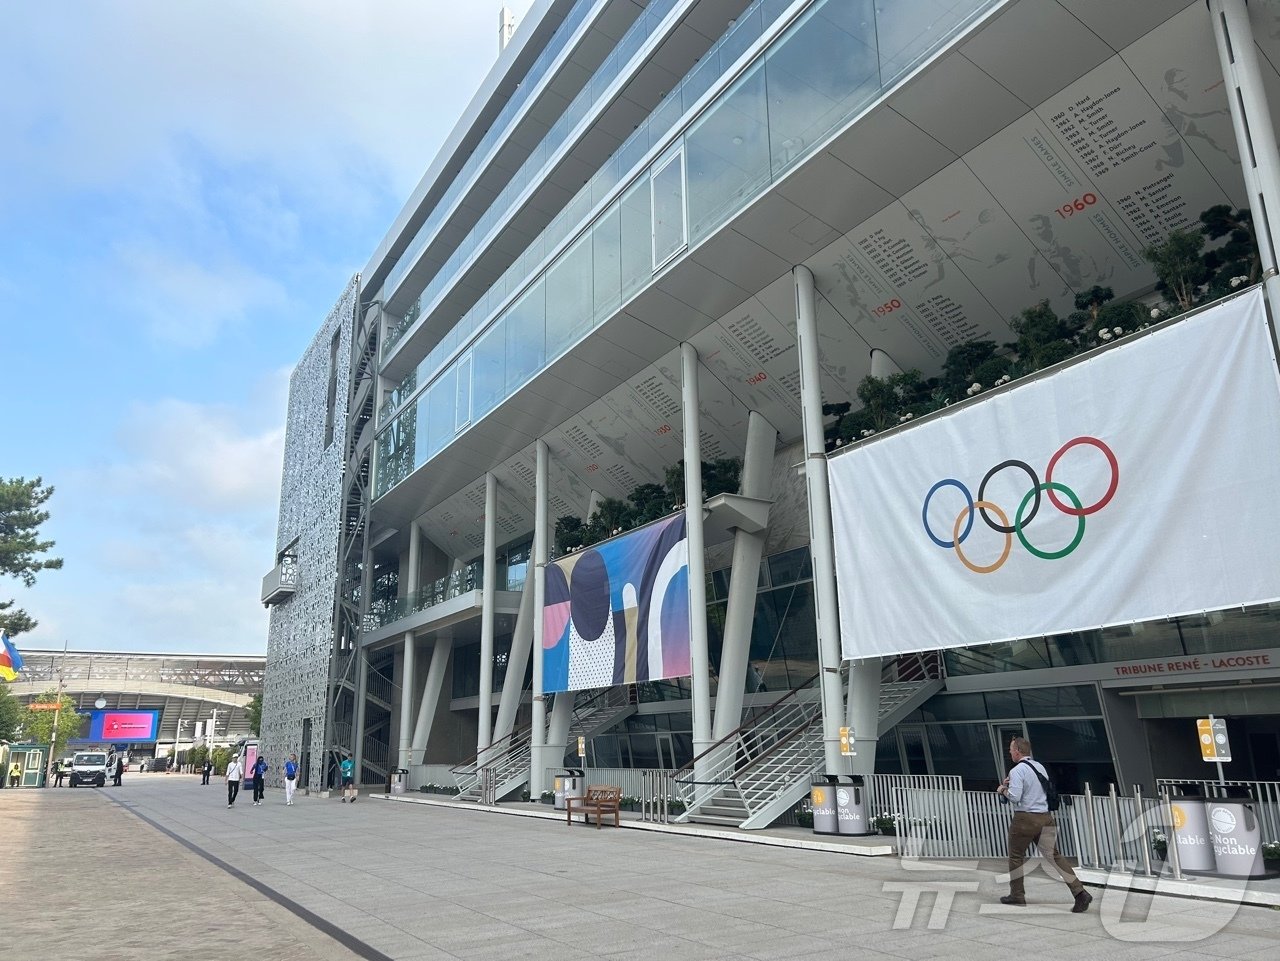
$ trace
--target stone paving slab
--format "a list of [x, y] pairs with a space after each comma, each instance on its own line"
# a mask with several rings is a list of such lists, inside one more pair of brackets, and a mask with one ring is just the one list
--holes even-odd
[[[355, 805], [301, 796], [290, 810], [274, 789], [260, 808], [242, 802], [227, 810], [223, 790], [183, 776], [135, 778], [112, 796], [133, 812], [208, 852], [359, 940], [353, 951], [405, 961], [526, 958], [693, 961], [838, 959], [1027, 961], [1058, 958], [1142, 961], [1149, 958], [1280, 958], [1280, 929], [1275, 911], [1097, 889], [1089, 913], [1073, 915], [1065, 886], [1037, 874], [1027, 879], [1028, 908], [1006, 908], [995, 903], [1006, 890], [993, 864], [922, 864], [814, 850], [740, 843], [682, 833], [567, 828], [560, 819], [504, 817], [450, 807], [362, 800]], [[130, 832], [147, 846], [172, 843], [160, 831], [135, 818]], [[116, 819], [133, 817], [102, 792], [84, 792], [85, 799]], [[194, 875], [240, 885], [214, 865], [196, 861]], [[143, 943], [129, 959], [171, 956], [147, 954]], [[241, 884], [250, 902], [258, 894]]]

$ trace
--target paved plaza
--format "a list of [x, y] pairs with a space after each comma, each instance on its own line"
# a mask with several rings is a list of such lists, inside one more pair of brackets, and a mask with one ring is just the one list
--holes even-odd
[[1024, 961], [1029, 957], [1084, 959], [1225, 958], [1272, 961], [1280, 956], [1280, 916], [1273, 910], [1093, 889], [1096, 900], [1088, 914], [1073, 915], [1065, 887], [1038, 875], [1028, 879], [1029, 908], [1005, 908], [993, 903], [1004, 890], [993, 865], [931, 865], [643, 831], [565, 827], [564, 822], [363, 798], [355, 805], [303, 796], [289, 809], [276, 789], [259, 808], [242, 797], [229, 811], [222, 786], [183, 775], [131, 776], [120, 789], [0, 791], [0, 822], [6, 826], [0, 885], [8, 897], [4, 958], [91, 961], [216, 958], [234, 948], [272, 959], [558, 959], [887, 959], [966, 959]]

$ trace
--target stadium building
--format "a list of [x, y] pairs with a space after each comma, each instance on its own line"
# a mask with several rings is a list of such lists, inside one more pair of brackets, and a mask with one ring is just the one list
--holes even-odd
[[[277, 555], [261, 596], [271, 606], [262, 749], [307, 752], [312, 784], [331, 778], [334, 759], [351, 751], [369, 784], [402, 767], [413, 788], [455, 768], [465, 790], [538, 794], [580, 743], [594, 768], [697, 769], [725, 790], [690, 796], [690, 816], [763, 827], [797, 802], [815, 771], [955, 775], [977, 790], [999, 781], [1009, 736], [1029, 735], [1066, 791], [1203, 776], [1194, 718], [1225, 716], [1236, 752], [1225, 773], [1240, 780], [1280, 778], [1280, 655], [1270, 505], [1255, 513], [1211, 469], [1194, 482], [1215, 499], [1212, 530], [1176, 526], [1208, 515], [1164, 482], [1232, 432], [1198, 422], [1223, 385], [1252, 386], [1243, 408], [1276, 409], [1272, 339], [1243, 343], [1238, 355], [1266, 362], [1246, 379], [1220, 350], [1237, 321], [1256, 334], [1274, 305], [1280, 6], [1237, 0], [537, 0], [383, 240], [317, 333], [291, 380]], [[949, 352], [970, 342], [1019, 342], [1018, 316], [1042, 303], [1064, 318], [1097, 286], [1149, 305], [1166, 300], [1144, 251], [1216, 206], [1251, 209], [1264, 282], [1189, 320], [1145, 330], [1096, 331], [1098, 350], [1022, 382], [976, 384], [939, 413], [843, 438], [833, 418], [865, 407], [857, 389], [868, 375], [942, 376]], [[1168, 412], [1159, 436], [1187, 441], [1159, 473], [1141, 425], [1193, 399], [1190, 413]], [[1274, 471], [1266, 423], [1219, 453]], [[1183, 330], [1206, 345], [1182, 381]], [[633, 530], [619, 505], [650, 508]], [[575, 520], [597, 528], [575, 543]]]

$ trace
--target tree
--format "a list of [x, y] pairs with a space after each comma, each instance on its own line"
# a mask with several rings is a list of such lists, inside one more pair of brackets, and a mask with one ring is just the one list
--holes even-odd
[[262, 702], [263, 694], [260, 692], [254, 694], [246, 708], [251, 733], [256, 736], [260, 734], [262, 711]]
[[56, 713], [58, 719], [56, 737], [57, 750], [63, 750], [71, 739], [80, 738], [86, 720], [85, 716], [76, 713], [74, 700], [66, 694], [59, 697], [55, 689], [49, 689], [36, 698], [35, 703], [61, 703], [60, 711], [27, 709], [22, 721], [22, 738], [33, 743], [47, 743], [54, 739], [54, 718]]
[[1145, 249], [1142, 254], [1151, 264], [1159, 280], [1157, 290], [1167, 293], [1181, 311], [1189, 310], [1196, 305], [1197, 289], [1208, 279], [1208, 270], [1202, 256], [1205, 239], [1204, 234], [1198, 231], [1174, 230], [1169, 235], [1165, 242]]
[[[34, 585], [38, 572], [48, 569], [61, 569], [62, 559], [43, 556], [54, 546], [53, 540], [38, 540], [39, 527], [51, 516], [42, 507], [53, 494], [55, 488], [42, 486], [42, 479], [38, 477], [30, 481], [23, 478], [0, 479], [0, 573], [18, 578], [28, 587]], [[32, 630], [38, 624], [24, 610], [13, 608], [14, 600], [0, 601], [0, 627], [13, 636]]]
[[0, 685], [0, 741], [12, 741], [16, 739], [18, 730], [24, 715], [24, 711], [19, 701], [9, 693], [5, 686]]

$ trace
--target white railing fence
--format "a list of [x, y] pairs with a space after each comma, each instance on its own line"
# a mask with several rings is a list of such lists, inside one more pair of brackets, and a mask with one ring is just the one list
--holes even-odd
[[[1083, 866], [1103, 869], [1120, 868], [1151, 875], [1164, 869], [1154, 846], [1158, 835], [1168, 850], [1172, 875], [1182, 877], [1175, 845], [1168, 843], [1172, 834], [1169, 786], [1194, 783], [1161, 781], [1159, 797], [1143, 796], [1137, 788], [1132, 796], [1120, 795], [1112, 784], [1106, 793], [1094, 795], [1087, 785], [1085, 795], [1064, 795], [1057, 816], [1056, 850]], [[894, 784], [892, 788], [891, 812], [896, 816], [899, 849], [903, 857], [935, 859], [1002, 859], [1008, 855], [1007, 838], [1013, 810], [992, 792], [965, 791], [947, 787]], [[1207, 796], [1243, 795], [1247, 788], [1261, 825], [1263, 840], [1280, 839], [1280, 782], [1195, 782], [1193, 786]], [[1041, 853], [1033, 846], [1032, 857]]]

